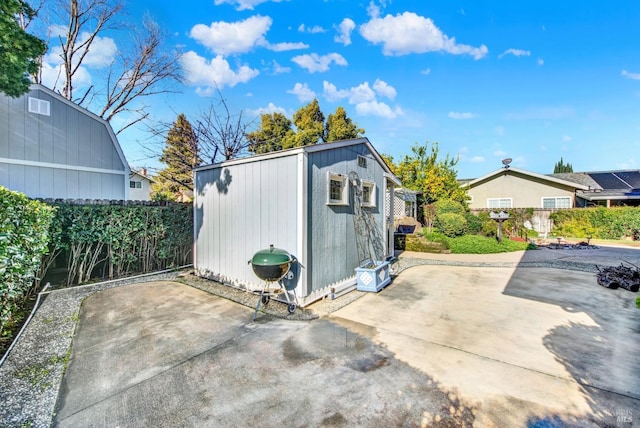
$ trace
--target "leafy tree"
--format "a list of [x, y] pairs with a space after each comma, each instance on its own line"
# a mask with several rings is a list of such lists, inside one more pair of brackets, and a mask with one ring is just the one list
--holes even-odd
[[11, 97], [17, 97], [29, 91], [31, 81], [29, 76], [37, 73], [39, 66], [39, 59], [46, 51], [46, 45], [42, 40], [26, 32], [21, 24], [21, 20], [35, 17], [35, 12], [24, 0], [1, 0], [0, 5], [0, 91]]
[[299, 147], [316, 144], [320, 141], [326, 142], [326, 138], [324, 134], [324, 122], [325, 118], [320, 109], [317, 99], [314, 100], [294, 113], [293, 120], [297, 130], [295, 136], [290, 140], [284, 142], [283, 148]]
[[560, 173], [572, 173], [574, 172], [571, 164], [569, 163], [565, 164], [562, 157], [561, 157], [560, 161], [555, 164], [553, 174]]
[[164, 200], [168, 199], [175, 200], [179, 198], [187, 192], [193, 191], [193, 181], [192, 172], [193, 168], [199, 166], [202, 162], [198, 154], [198, 140], [194, 131], [191, 125], [184, 114], [180, 114], [169, 131], [167, 135], [165, 146], [160, 161], [168, 166], [160, 171], [156, 178], [153, 186], [153, 190], [159, 200]]
[[261, 115], [261, 124], [259, 129], [246, 135], [249, 142], [249, 151], [258, 154], [282, 150], [284, 142], [293, 138], [294, 132], [292, 128], [292, 123], [284, 114], [275, 112], [274, 113]]
[[346, 114], [346, 112], [343, 107], [339, 106], [334, 114], [329, 114], [326, 122], [325, 129], [326, 141], [334, 141], [357, 138], [361, 136], [365, 133], [365, 130], [361, 128], [357, 128], [357, 126]]
[[437, 142], [430, 145], [427, 141], [424, 145], [415, 144], [411, 149], [413, 155], [405, 155], [404, 159], [393, 167], [394, 174], [399, 177], [404, 187], [421, 192], [423, 200], [426, 204], [442, 199], [450, 199], [465, 204], [467, 199], [466, 193], [459, 185], [457, 181], [457, 172], [455, 168], [458, 162], [457, 158], [451, 158], [448, 153], [444, 159], [439, 159], [439, 148]]

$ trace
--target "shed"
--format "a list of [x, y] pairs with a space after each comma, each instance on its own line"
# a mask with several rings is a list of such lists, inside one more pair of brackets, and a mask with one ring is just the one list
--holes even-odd
[[356, 288], [356, 269], [366, 260], [385, 260], [393, 255], [393, 191], [400, 183], [366, 137], [274, 152], [197, 168], [194, 179], [194, 268], [197, 275], [247, 290], [260, 290], [263, 285], [253, 272], [248, 262], [256, 252], [271, 245], [288, 251], [296, 260], [284, 286], [296, 295], [299, 304], [304, 306], [333, 292], [338, 295]]

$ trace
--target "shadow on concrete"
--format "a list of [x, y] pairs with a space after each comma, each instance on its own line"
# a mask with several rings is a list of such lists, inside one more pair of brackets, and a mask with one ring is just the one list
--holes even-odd
[[579, 421], [565, 415], [551, 414], [544, 418], [533, 418], [528, 421], [528, 427], [582, 427], [587, 423], [593, 426], [631, 426], [634, 418], [637, 424], [639, 415], [637, 411], [640, 407], [640, 319], [640, 313], [634, 304], [637, 294], [622, 289], [612, 290], [598, 285], [591, 265], [615, 265], [625, 258], [640, 257], [640, 251], [607, 252], [603, 250], [595, 256], [581, 257], [581, 250], [559, 253], [572, 264], [583, 264], [587, 271], [560, 269], [547, 269], [538, 277], [532, 275], [531, 267], [524, 267], [535, 255], [527, 252], [511, 277], [503, 293], [507, 295], [557, 306], [568, 312], [587, 315], [590, 323], [572, 322], [552, 327], [543, 339], [544, 346], [566, 370], [578, 385], [580, 391], [592, 413]]

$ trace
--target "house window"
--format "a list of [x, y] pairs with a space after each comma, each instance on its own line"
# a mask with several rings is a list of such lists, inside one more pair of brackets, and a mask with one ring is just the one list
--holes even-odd
[[28, 99], [28, 108], [29, 112], [42, 115], [50, 116], [50, 104], [48, 101], [36, 98], [30, 97]]
[[363, 156], [359, 155], [358, 156], [358, 166], [363, 168], [367, 168], [367, 158]]
[[347, 177], [341, 174], [333, 173], [328, 173], [328, 199], [327, 204], [332, 205], [348, 205], [348, 196]]
[[489, 198], [491, 199], [487, 199], [487, 208], [494, 208], [499, 209], [512, 208], [512, 198]]
[[375, 183], [367, 181], [362, 181], [362, 206], [369, 207], [376, 207], [376, 200]]
[[142, 187], [142, 182], [140, 181], [130, 181], [130, 188], [139, 189], [143, 188]]
[[549, 209], [571, 208], [571, 201], [570, 197], [546, 197], [542, 199], [542, 208]]

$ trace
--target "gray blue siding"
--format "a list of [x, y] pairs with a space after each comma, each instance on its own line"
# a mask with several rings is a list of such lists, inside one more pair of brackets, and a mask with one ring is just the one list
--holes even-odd
[[[26, 194], [31, 197], [38, 198], [126, 199], [129, 170], [114, 134], [107, 122], [39, 86], [34, 86], [28, 94], [16, 99], [0, 95], [0, 185]], [[29, 96], [50, 102], [50, 116], [29, 112], [28, 105]]]
[[[309, 263], [311, 267], [310, 282], [313, 291], [356, 275], [354, 269], [359, 266], [360, 261], [358, 255], [354, 222], [353, 191], [349, 192], [349, 206], [341, 206], [327, 205], [327, 181], [329, 172], [347, 175], [352, 172], [356, 172], [360, 180], [372, 181], [376, 183], [376, 208], [362, 208], [372, 211], [377, 223], [381, 226], [383, 220], [384, 172], [364, 143], [363, 144], [309, 153], [309, 184], [308, 191], [313, 197], [309, 199], [310, 209], [308, 240], [311, 241]], [[367, 168], [358, 167], [358, 154], [367, 158]]]

